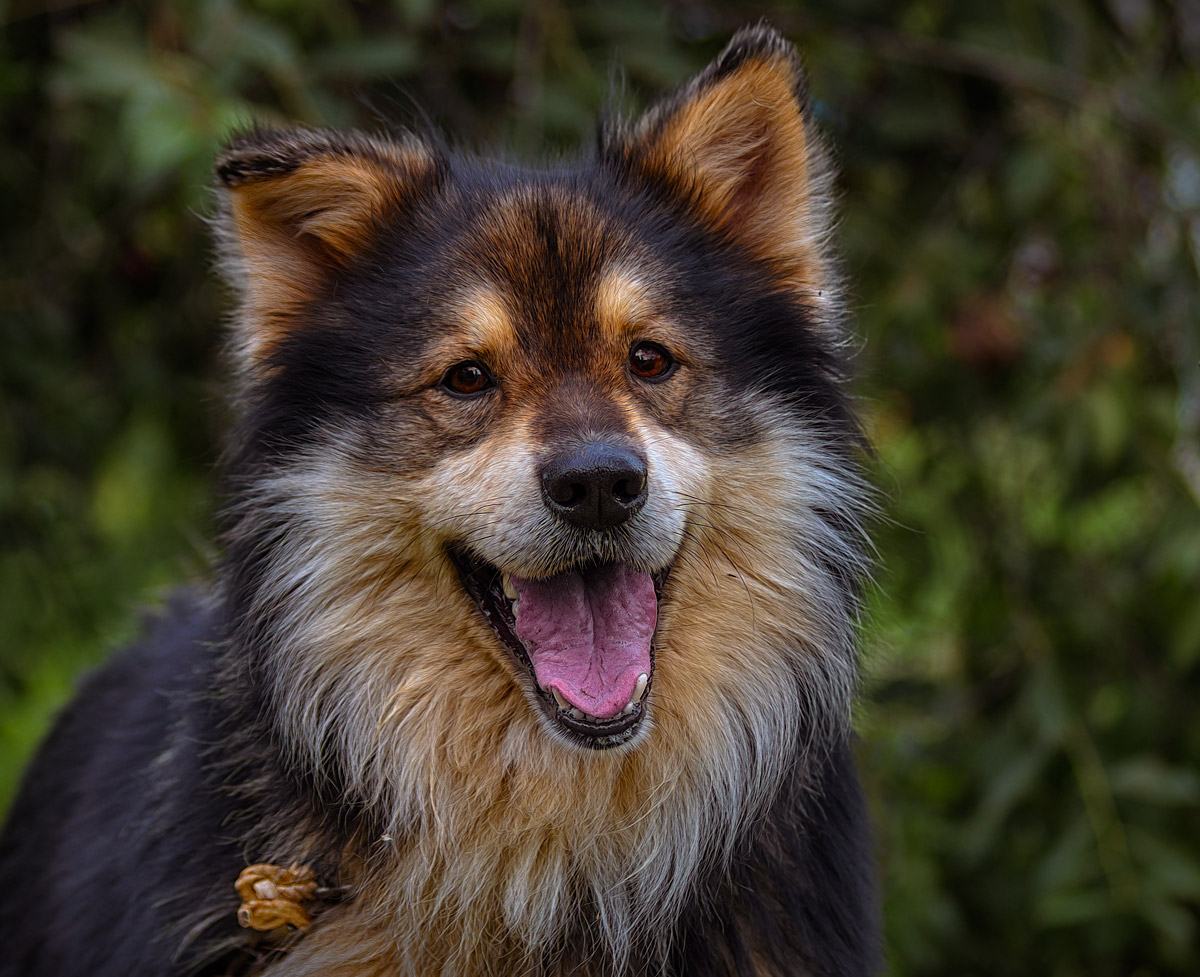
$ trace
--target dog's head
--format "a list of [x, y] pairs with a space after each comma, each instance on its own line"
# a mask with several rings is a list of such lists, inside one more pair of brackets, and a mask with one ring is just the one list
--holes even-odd
[[379, 743], [424, 741], [449, 723], [438, 750], [562, 765], [608, 753], [745, 754], [750, 768], [779, 767], [801, 739], [845, 718], [853, 673], [852, 631], [862, 495], [856, 472], [857, 433], [842, 391], [840, 293], [827, 243], [829, 179], [794, 50], [767, 28], [742, 31], [714, 64], [636, 122], [605, 125], [594, 158], [565, 169], [536, 171], [454, 157], [420, 141], [307, 131], [255, 131], [235, 140], [221, 159], [223, 263], [243, 298], [234, 333], [244, 419], [234, 447], [229, 598], [248, 648], [269, 648], [268, 690], [288, 715], [297, 753], [339, 757], [353, 772], [388, 752]]

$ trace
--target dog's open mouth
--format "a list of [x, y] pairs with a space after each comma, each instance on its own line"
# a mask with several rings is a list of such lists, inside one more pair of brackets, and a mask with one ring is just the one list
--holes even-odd
[[530, 673], [537, 696], [548, 717], [575, 742], [596, 749], [614, 747], [630, 740], [647, 714], [647, 697], [653, 678], [654, 660], [653, 641], [660, 597], [668, 570], [648, 574], [623, 563], [582, 566], [537, 581], [512, 575], [456, 549], [452, 554], [465, 588], [504, 645]]

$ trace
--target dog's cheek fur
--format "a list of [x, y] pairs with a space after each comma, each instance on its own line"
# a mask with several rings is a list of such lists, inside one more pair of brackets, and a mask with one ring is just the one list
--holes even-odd
[[[862, 525], [862, 486], [854, 475], [827, 467], [821, 441], [785, 412], [758, 398], [751, 405], [767, 432], [763, 440], [739, 451], [699, 452], [667, 437], [658, 441], [664, 451], [673, 454], [671, 472], [704, 472], [679, 493], [690, 500], [687, 508], [688, 528], [670, 580], [658, 634], [655, 699], [657, 726], [692, 737], [698, 728], [734, 739], [745, 734], [755, 744], [750, 756], [726, 749], [726, 761], [749, 766], [747, 784], [760, 784], [768, 795], [777, 787], [782, 766], [844, 735], [854, 686], [853, 609], [856, 598], [830, 566], [839, 560], [861, 565], [861, 538], [846, 535], [845, 527]], [[837, 519], [828, 519], [829, 499], [842, 499]]]

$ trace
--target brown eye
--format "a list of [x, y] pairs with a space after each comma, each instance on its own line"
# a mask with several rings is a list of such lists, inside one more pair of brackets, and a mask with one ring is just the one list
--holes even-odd
[[652, 381], [665, 380], [674, 370], [676, 362], [665, 348], [656, 343], [645, 341], [633, 344], [629, 356], [630, 371], [637, 377]]
[[495, 381], [487, 370], [481, 363], [472, 360], [459, 363], [449, 368], [443, 376], [440, 385], [446, 391], [459, 397], [472, 397], [478, 395], [495, 386]]

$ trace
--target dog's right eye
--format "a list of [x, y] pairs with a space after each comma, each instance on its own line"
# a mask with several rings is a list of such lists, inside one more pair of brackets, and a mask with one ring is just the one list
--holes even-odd
[[496, 385], [494, 379], [484, 365], [474, 360], [468, 360], [449, 367], [438, 385], [453, 395], [461, 397], [472, 397], [483, 393]]

